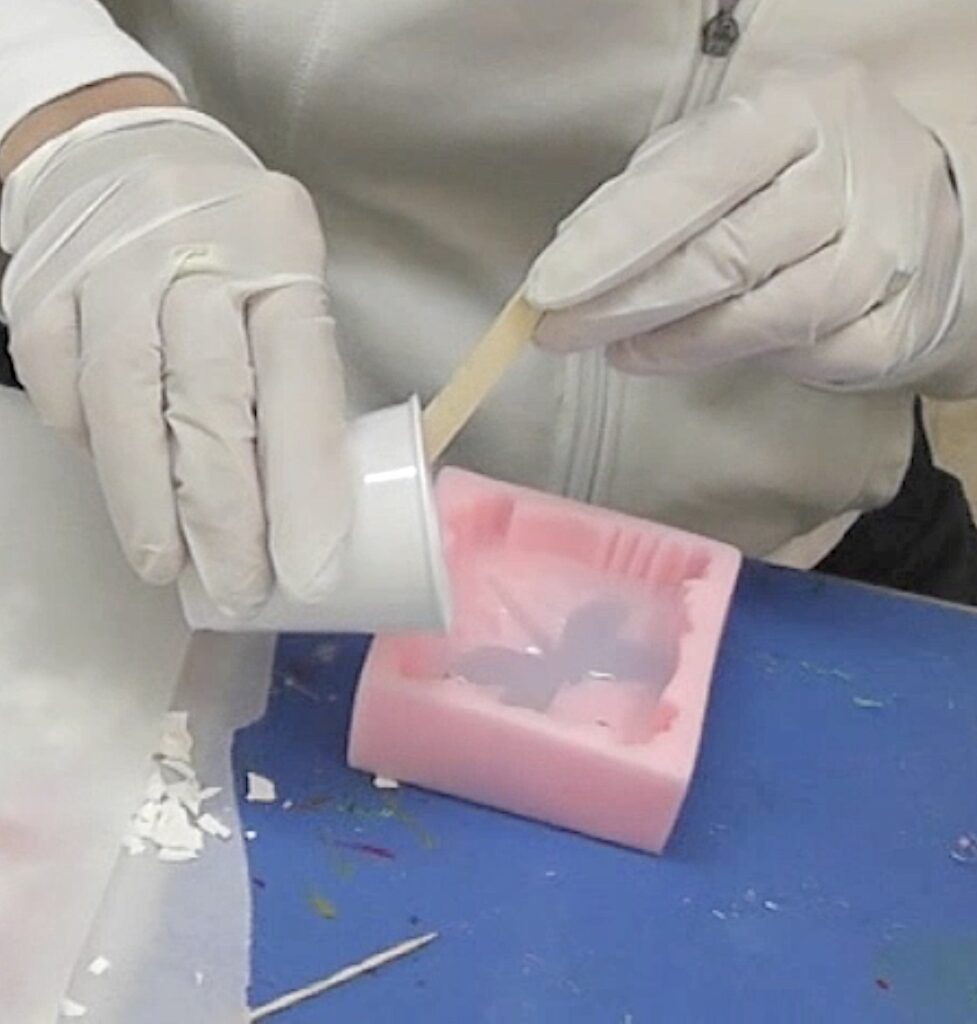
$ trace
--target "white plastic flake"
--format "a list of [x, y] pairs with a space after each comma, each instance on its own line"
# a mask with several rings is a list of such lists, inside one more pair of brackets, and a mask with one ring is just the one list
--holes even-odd
[[60, 1011], [60, 1015], [65, 1018], [75, 1019], [84, 1017], [87, 1013], [87, 1008], [81, 1004], [66, 997], [61, 1000]]
[[159, 817], [153, 839], [163, 848], [199, 851], [203, 846], [202, 830], [192, 822], [186, 808], [175, 799], [166, 797], [161, 804]]
[[164, 848], [159, 850], [158, 855], [158, 859], [162, 862], [185, 862], [194, 860], [199, 857], [199, 853], [192, 850], [183, 850], [175, 848]]
[[109, 971], [111, 967], [111, 962], [106, 958], [102, 956], [98, 956], [88, 965], [88, 972], [94, 976], [99, 977]]
[[378, 775], [373, 778], [373, 785], [376, 789], [383, 790], [395, 790], [400, 788], [400, 784], [397, 780], [387, 777]]
[[150, 776], [146, 790], [146, 800], [155, 801], [161, 800], [166, 790], [166, 786], [161, 773], [159, 770], [154, 770]]
[[202, 831], [211, 836], [224, 840], [228, 839], [232, 834], [231, 829], [214, 816], [208, 813], [204, 813], [198, 819], [197, 824]]
[[273, 803], [277, 798], [277, 792], [274, 782], [266, 777], [257, 773], [248, 771], [247, 776], [247, 789], [246, 798], [249, 802], [266, 803]]
[[122, 845], [131, 855], [138, 856], [153, 848], [159, 860], [167, 862], [181, 862], [195, 859], [204, 849], [206, 835], [226, 840], [232, 834], [230, 829], [214, 815], [203, 810], [203, 805], [221, 792], [219, 787], [202, 788], [191, 760], [193, 743], [186, 712], [171, 712], [166, 717], [153, 768], [148, 779], [143, 803], [131, 819], [129, 833], [123, 838]]

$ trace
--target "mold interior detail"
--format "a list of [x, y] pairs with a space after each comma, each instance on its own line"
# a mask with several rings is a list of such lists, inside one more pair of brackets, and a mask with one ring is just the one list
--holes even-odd
[[687, 538], [636, 528], [542, 501], [534, 502], [507, 495], [480, 497], [452, 509], [446, 519], [446, 548], [455, 597], [455, 624], [449, 636], [420, 638], [405, 645], [400, 669], [407, 678], [448, 681], [492, 695], [504, 704], [600, 732], [611, 742], [629, 744], [647, 742], [668, 728], [676, 712], [660, 697], [677, 669], [681, 636], [688, 630], [685, 596], [687, 585], [705, 574], [709, 555]]

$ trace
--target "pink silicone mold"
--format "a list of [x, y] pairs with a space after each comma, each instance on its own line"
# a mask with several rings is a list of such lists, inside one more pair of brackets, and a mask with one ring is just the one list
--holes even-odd
[[448, 636], [377, 637], [363, 672], [355, 703], [349, 749], [350, 765], [651, 852], [661, 852], [672, 829], [693, 774], [715, 659], [741, 559], [732, 547], [648, 522], [454, 470], [444, 470], [436, 487], [455, 602], [454, 625]]

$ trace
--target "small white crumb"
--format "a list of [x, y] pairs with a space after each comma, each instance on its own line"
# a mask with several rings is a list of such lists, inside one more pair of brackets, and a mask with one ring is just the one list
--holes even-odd
[[229, 838], [232, 834], [232, 830], [217, 818], [209, 813], [205, 813], [198, 818], [197, 824], [202, 831], [211, 836], [225, 840]]
[[383, 790], [395, 790], [400, 788], [400, 783], [392, 778], [378, 775], [373, 778], [373, 785], [376, 789]]
[[188, 725], [188, 713], [184, 711], [171, 711], [166, 715], [163, 733], [159, 747], [159, 753], [165, 759], [184, 762], [191, 762], [193, 742]]
[[196, 851], [186, 849], [170, 848], [161, 848], [158, 853], [158, 860], [162, 862], [185, 862], [197, 859], [199, 855]]
[[727, 915], [722, 911], [714, 908], [711, 912], [713, 916], [719, 920], [727, 920]]
[[243, 832], [244, 838], [247, 840], [251, 841], [257, 838], [258, 832], [252, 829], [248, 829]]
[[557, 876], [557, 872], [554, 870], [549, 870], [544, 873], [545, 877], [549, 878], [553, 878]]
[[765, 900], [763, 905], [766, 910], [773, 912], [780, 910], [780, 904], [775, 901], [771, 900]]
[[204, 981], [204, 973], [201, 971], [195, 971], [194, 976], [195, 982], [198, 987], [202, 986]]
[[122, 841], [123, 848], [132, 856], [137, 856], [146, 852], [147, 846], [144, 840], [135, 835], [126, 835]]
[[284, 801], [282, 805], [282, 810], [291, 810], [294, 806], [294, 801], [289, 799]]
[[221, 793], [221, 787], [211, 786], [213, 787], [206, 787], [201, 790], [199, 796], [202, 803], [214, 798]]
[[67, 997], [61, 999], [60, 1010], [60, 1015], [65, 1018], [79, 1018], [84, 1017], [87, 1013], [87, 1008], [81, 1004]]
[[247, 789], [246, 798], [247, 802], [272, 803], [277, 799], [277, 792], [274, 782], [265, 776], [249, 771], [247, 775]]
[[88, 965], [88, 972], [97, 977], [101, 976], [107, 972], [111, 967], [110, 961], [103, 956], [98, 956]]

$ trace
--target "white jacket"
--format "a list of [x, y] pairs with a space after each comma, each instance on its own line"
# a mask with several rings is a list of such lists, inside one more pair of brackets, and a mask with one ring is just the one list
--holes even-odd
[[[967, 266], [963, 306], [953, 331], [969, 339], [960, 369], [961, 391], [977, 390], [977, 5], [971, 0], [739, 0], [742, 39], [727, 61], [701, 55], [701, 26], [716, 10], [718, 0], [445, 0], [113, 0], [114, 15], [132, 36], [120, 32], [95, 0], [0, 0], [0, 136], [34, 106], [86, 82], [124, 73], [174, 74], [197, 103], [236, 130], [272, 165], [299, 176], [319, 200], [331, 250], [330, 274], [353, 402], [363, 409], [435, 391], [519, 280], [560, 219], [623, 163], [649, 130], [730, 89], [750, 73], [812, 50], [847, 55], [864, 62], [944, 143], [952, 158], [965, 209]], [[687, 379], [628, 379], [608, 369], [600, 354], [565, 360], [534, 352], [491, 399], [453, 450], [453, 459], [496, 477], [552, 489], [725, 539], [751, 553], [809, 566], [830, 549], [860, 510], [879, 506], [894, 494], [905, 468], [912, 436], [911, 394], [832, 394], [809, 390], [747, 364]]]

